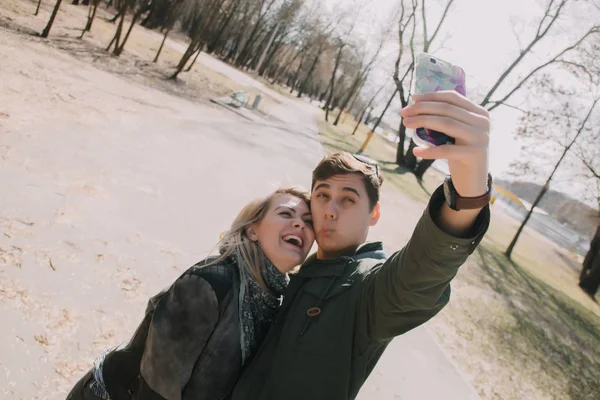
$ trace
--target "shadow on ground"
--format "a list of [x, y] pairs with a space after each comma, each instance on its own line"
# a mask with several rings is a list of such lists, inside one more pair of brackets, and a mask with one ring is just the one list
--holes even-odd
[[[480, 245], [476, 252], [482, 271], [483, 282], [506, 301], [510, 313], [516, 324], [500, 324], [486, 329], [494, 329], [494, 340], [498, 346], [511, 353], [515, 360], [523, 365], [523, 373], [536, 372], [526, 370], [540, 368], [549, 377], [566, 377], [572, 399], [588, 399], [597, 398], [600, 373], [600, 322], [595, 314], [570, 298], [535, 277], [521, 266], [484, 245]], [[543, 385], [543, 380], [538, 381]]]

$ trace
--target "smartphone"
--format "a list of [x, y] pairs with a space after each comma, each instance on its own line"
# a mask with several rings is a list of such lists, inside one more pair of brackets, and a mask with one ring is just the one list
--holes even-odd
[[[454, 90], [466, 97], [466, 82], [465, 73], [463, 69], [426, 53], [421, 53], [417, 58], [416, 63], [414, 80], [415, 84], [414, 93], [418, 94], [446, 90]], [[447, 135], [442, 132], [424, 128], [417, 128], [413, 137], [416, 144], [422, 147], [426, 147], [437, 146], [447, 144], [454, 144], [454, 138]]]

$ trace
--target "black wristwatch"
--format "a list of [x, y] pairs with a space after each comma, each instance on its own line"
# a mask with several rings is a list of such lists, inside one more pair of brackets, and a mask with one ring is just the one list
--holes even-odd
[[448, 205], [451, 209], [457, 211], [471, 209], [479, 209], [490, 203], [492, 191], [492, 175], [488, 173], [487, 191], [485, 194], [477, 197], [463, 197], [458, 194], [453, 184], [450, 175], [446, 176], [443, 186], [445, 198]]

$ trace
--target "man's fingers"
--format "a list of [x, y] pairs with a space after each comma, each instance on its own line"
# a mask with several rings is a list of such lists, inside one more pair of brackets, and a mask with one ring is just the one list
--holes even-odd
[[405, 118], [403, 120], [403, 124], [408, 128], [416, 129], [419, 128], [425, 128], [435, 130], [443, 133], [465, 143], [472, 144], [476, 144], [481, 143], [486, 145], [489, 141], [489, 137], [486, 131], [472, 126], [448, 117], [444, 117], [433, 115], [420, 115], [415, 117]]
[[488, 150], [486, 146], [470, 146], [448, 145], [442, 145], [428, 148], [415, 147], [413, 150], [415, 156], [425, 159], [445, 159], [450, 160], [463, 161], [467, 159], [478, 155]]
[[490, 114], [486, 109], [474, 103], [457, 92], [451, 90], [449, 91], [443, 91], [418, 94], [413, 94], [413, 100], [416, 102], [428, 101], [429, 102], [442, 102], [449, 103], [457, 107], [461, 108], [489, 119]]
[[407, 107], [402, 110], [402, 117], [407, 118], [423, 115], [433, 115], [449, 117], [468, 125], [479, 126], [489, 131], [490, 120], [484, 116], [466, 110], [449, 103], [429, 101], [420, 101]]

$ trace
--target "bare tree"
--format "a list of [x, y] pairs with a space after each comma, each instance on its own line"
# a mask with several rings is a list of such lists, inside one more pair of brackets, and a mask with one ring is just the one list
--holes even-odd
[[388, 79], [375, 93], [369, 100], [366, 105], [360, 113], [358, 118], [357, 119], [357, 124], [356, 124], [354, 129], [353, 130], [352, 135], [356, 135], [355, 134], [366, 113], [382, 90], [383, 90], [388, 83]]
[[43, 38], [47, 38], [53, 25], [55, 19], [59, 9], [62, 2], [62, 0], [57, 0], [55, 4], [55, 6], [48, 22], [46, 26], [40, 36]]
[[307, 73], [299, 87], [297, 97], [300, 98], [307, 88], [307, 85], [320, 59], [325, 48], [329, 43], [329, 36], [332, 30], [326, 30], [318, 33], [315, 40], [316, 44], [316, 48], [314, 51], [314, 57]]
[[86, 31], [88, 32], [91, 30], [92, 24], [95, 18], [97, 10], [97, 8], [100, 2], [100, 0], [92, 0], [90, 4], [89, 5], [87, 22], [80, 36], [79, 35], [80, 40], [84, 35]]
[[[414, 48], [414, 41], [417, 23], [416, 19], [416, 15], [418, 4], [417, 0], [411, 0], [411, 4], [410, 10], [407, 10], [404, 0], [401, 4], [401, 10], [398, 29], [398, 41], [399, 45], [398, 56], [395, 63], [393, 78], [397, 88], [402, 108], [406, 107], [409, 101], [412, 84], [415, 55]], [[406, 128], [402, 122], [402, 117], [399, 127], [399, 140], [396, 157], [396, 163], [399, 165], [405, 165], [405, 160], [404, 145], [406, 137]], [[408, 44], [410, 55], [410, 61], [403, 74], [400, 78], [400, 65], [403, 63], [406, 50], [405, 35], [410, 31], [410, 36]], [[410, 76], [408, 85], [405, 84], [405, 80]], [[439, 29], [443, 20], [437, 25]], [[448, 3], [446, 9], [449, 9], [450, 3]], [[432, 40], [430, 38], [428, 47]]]
[[387, 26], [382, 33], [378, 41], [378, 46], [375, 51], [370, 57], [363, 57], [360, 66], [357, 70], [358, 71], [354, 77], [349, 89], [347, 93], [339, 107], [339, 112], [333, 124], [335, 127], [339, 123], [342, 113], [352, 98], [360, 89], [363, 86], [372, 70], [378, 60], [385, 43], [384, 38], [388, 36], [389, 32], [389, 28]]
[[372, 136], [378, 127], [390, 106], [398, 91], [397, 87], [390, 97], [384, 108], [369, 133], [366, 139], [361, 147], [358, 151], [358, 153], [362, 153], [366, 147]]
[[265, 19], [275, 2], [275, 0], [258, 0], [257, 6], [255, 10], [256, 16], [256, 23], [252, 24], [252, 28], [249, 35], [245, 41], [240, 51], [235, 63], [238, 67], [244, 65], [250, 55], [251, 50], [255, 40], [257, 39], [257, 35], [262, 27]]
[[38, 1], [35, 13], [33, 14], [36, 16], [38, 15], [41, 4], [41, 0], [38, 0]]
[[[546, 181], [539, 192], [530, 209], [514, 237], [505, 252], [506, 257], [510, 258], [520, 236], [532, 213], [548, 190], [550, 186], [550, 182], [563, 161], [575, 143], [586, 129], [586, 125], [596, 106], [600, 98], [597, 97], [589, 107], [587, 113], [579, 125], [576, 132], [568, 143], [564, 147], [562, 153], [558, 159]], [[564, 118], [568, 119], [572, 118], [572, 110], [566, 109], [565, 112]], [[556, 114], [551, 118], [554, 120], [564, 116], [556, 116]], [[571, 126], [568, 122], [565, 126]]]
[[114, 51], [115, 53], [120, 46], [120, 40], [127, 10], [129, 8], [131, 0], [124, 0], [120, 2], [117, 16], [119, 17], [119, 22], [117, 28], [113, 37], [106, 49], [106, 51], [110, 51], [111, 48], [114, 44]]
[[[328, 122], [330, 107], [332, 102], [336, 87], [336, 76], [342, 60], [344, 49], [350, 44], [349, 42], [352, 34], [356, 26], [361, 10], [357, 9], [355, 15], [355, 17], [350, 24], [348, 28], [344, 34], [336, 39], [335, 41], [338, 48], [330, 81], [329, 86], [328, 84], [329, 95], [323, 108], [326, 112], [325, 116], [325, 120]], [[353, 9], [356, 9], [356, 6], [354, 5]]]
[[206, 34], [210, 28], [212, 23], [218, 18], [219, 12], [225, 0], [209, 0], [206, 8], [202, 8], [202, 3], [198, 3], [192, 14], [191, 33], [190, 32], [191, 41], [187, 49], [176, 68], [175, 72], [170, 77], [170, 79], [176, 79], [179, 74], [184, 68], [191, 57], [196, 55], [191, 65], [193, 64], [204, 47], [207, 38]]
[[328, 87], [329, 95], [325, 104], [323, 108], [325, 111], [325, 120], [328, 121], [329, 113], [330, 109], [330, 105], [332, 101], [335, 90], [335, 80], [342, 58], [344, 47], [348, 44], [340, 39], [338, 39], [338, 51], [336, 56], [333, 70], [329, 85]]

